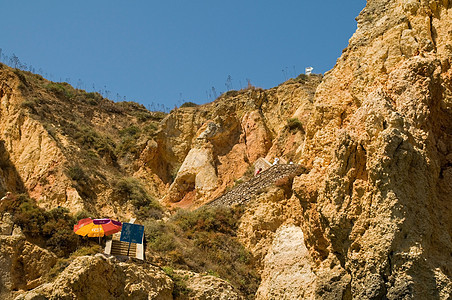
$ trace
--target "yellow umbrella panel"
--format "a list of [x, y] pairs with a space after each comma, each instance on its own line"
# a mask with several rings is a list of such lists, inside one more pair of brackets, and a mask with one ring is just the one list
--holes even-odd
[[105, 235], [109, 235], [120, 231], [122, 227], [122, 223], [120, 222], [108, 219], [95, 219], [87, 218], [79, 221], [78, 224], [74, 225], [74, 232], [79, 235], [83, 236], [94, 237], [102, 237]]

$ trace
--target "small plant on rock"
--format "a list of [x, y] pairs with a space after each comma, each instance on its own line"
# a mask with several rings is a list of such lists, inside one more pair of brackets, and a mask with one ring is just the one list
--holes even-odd
[[290, 131], [299, 131], [304, 132], [304, 130], [303, 126], [301, 122], [298, 118], [291, 118], [287, 120], [287, 125], [286, 125]]

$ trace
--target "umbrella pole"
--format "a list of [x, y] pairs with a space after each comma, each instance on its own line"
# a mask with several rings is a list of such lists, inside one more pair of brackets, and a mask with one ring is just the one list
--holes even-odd
[[127, 252], [127, 256], [129, 256], [130, 246], [131, 248], [131, 242], [129, 242], [129, 244]]

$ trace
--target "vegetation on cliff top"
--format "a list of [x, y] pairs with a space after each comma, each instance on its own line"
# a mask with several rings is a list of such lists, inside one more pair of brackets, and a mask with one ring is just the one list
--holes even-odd
[[5, 76], [13, 76], [23, 99], [20, 105], [24, 113], [39, 121], [54, 140], [68, 161], [65, 172], [73, 182], [73, 186], [81, 197], [85, 199], [96, 199], [101, 191], [106, 190], [112, 191], [118, 181], [127, 180], [135, 171], [133, 162], [137, 160], [149, 140], [155, 138], [160, 122], [167, 114], [156, 111], [152, 112], [147, 110], [143, 105], [132, 102], [120, 102], [116, 103], [95, 92], [87, 92], [83, 90], [73, 88], [70, 84], [63, 82], [51, 82], [38, 75], [29, 72], [16, 69], [7, 70], [7, 66], [1, 65], [5, 72]]

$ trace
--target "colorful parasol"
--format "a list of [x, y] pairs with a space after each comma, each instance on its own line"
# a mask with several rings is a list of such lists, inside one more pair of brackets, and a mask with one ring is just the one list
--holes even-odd
[[110, 235], [115, 233], [121, 231], [122, 226], [121, 222], [109, 219], [96, 219], [87, 218], [79, 220], [78, 224], [74, 225], [74, 232], [79, 235], [83, 236], [94, 237], [101, 237], [105, 235]]

